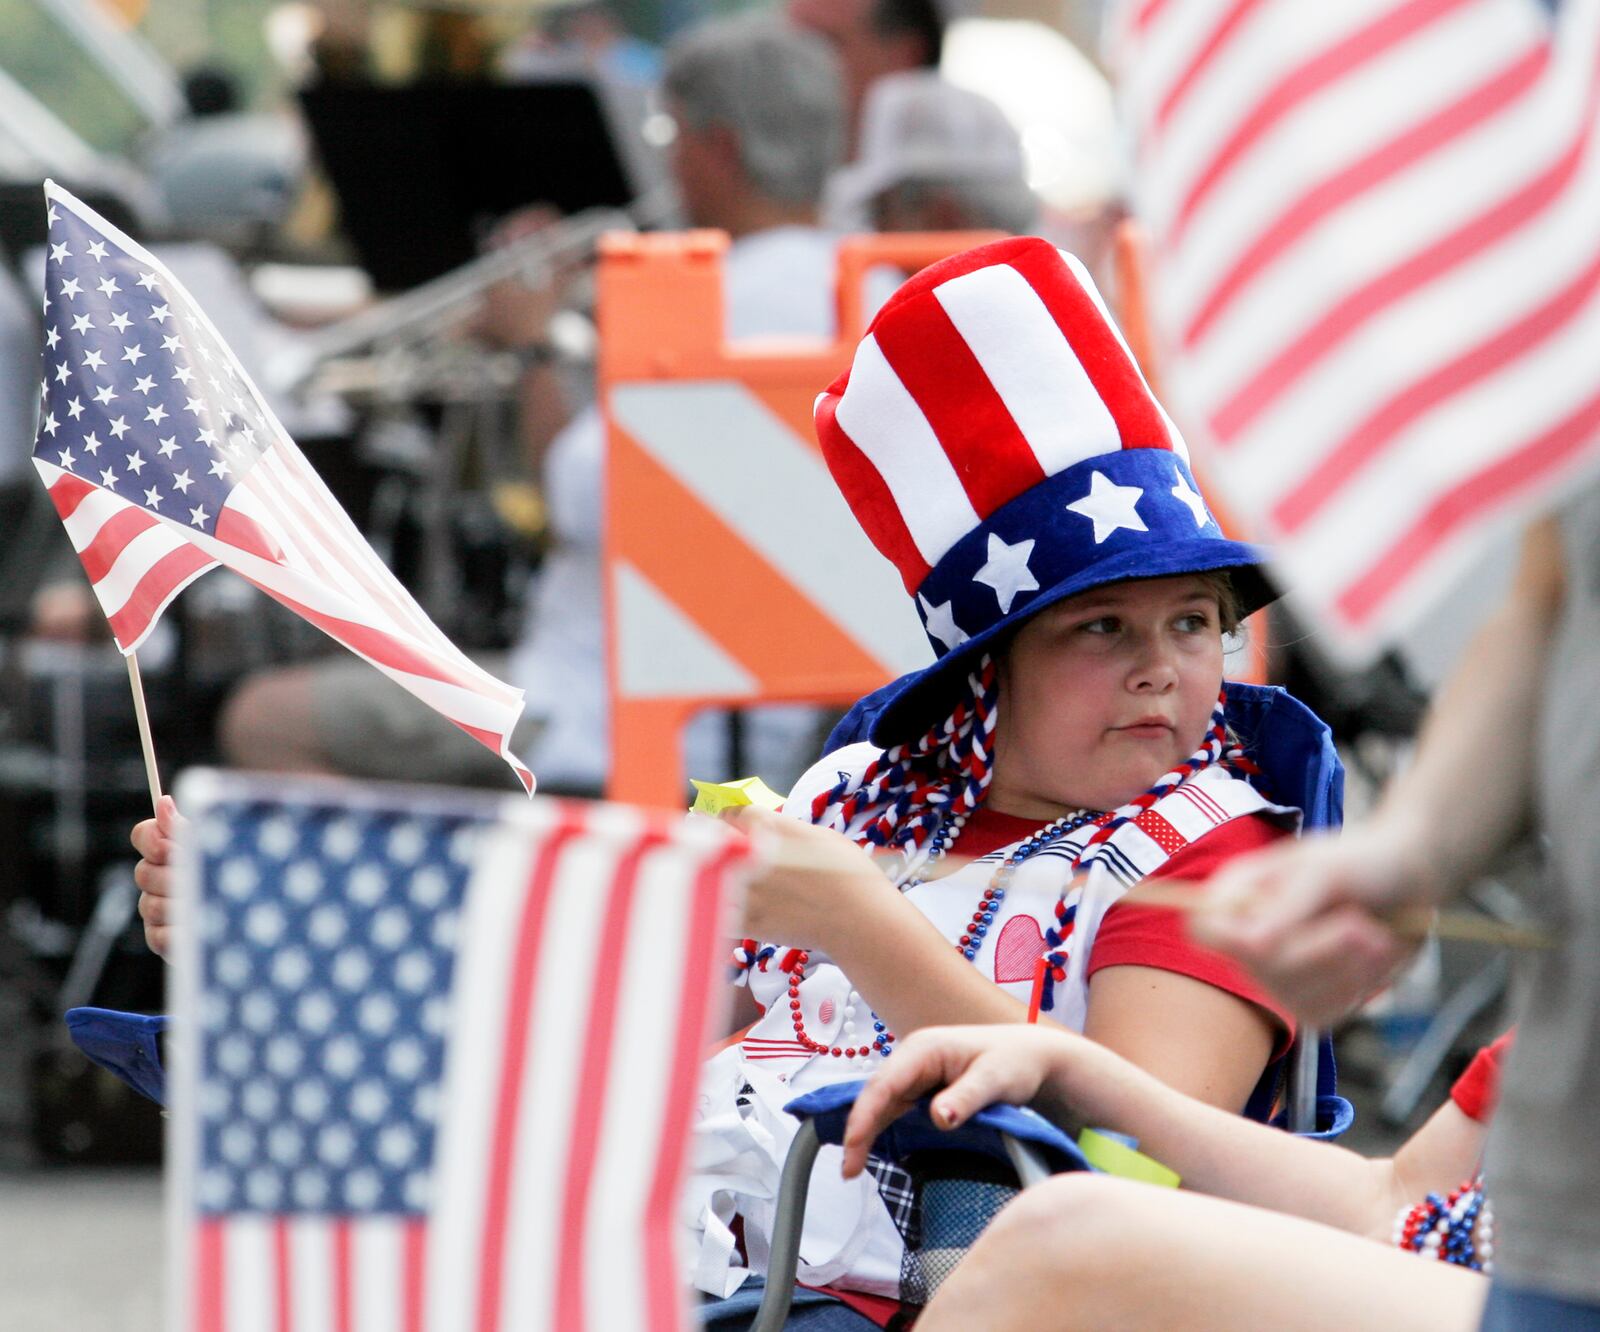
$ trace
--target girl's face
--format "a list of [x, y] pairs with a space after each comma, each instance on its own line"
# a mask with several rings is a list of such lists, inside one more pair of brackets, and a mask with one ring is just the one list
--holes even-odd
[[1197, 575], [1183, 575], [1113, 584], [1063, 601], [1035, 615], [1017, 633], [999, 664], [1000, 691], [993, 780], [986, 803], [1006, 813], [1052, 817], [1072, 807], [1110, 810], [1134, 798], [1193, 753], [1203, 740], [1221, 684], [1223, 665], [1222, 631], [1215, 589]]

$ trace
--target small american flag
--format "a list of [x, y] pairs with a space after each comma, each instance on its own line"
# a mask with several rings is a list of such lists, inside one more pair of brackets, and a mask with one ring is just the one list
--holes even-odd
[[1478, 552], [1492, 530], [1529, 511], [1600, 458], [1600, 226], [1600, 3], [1527, 0], [1123, 0], [1113, 22], [1112, 52], [1136, 149], [1133, 188], [1156, 258], [1151, 290], [1175, 406], [1235, 517], [1278, 552], [1292, 594], [1332, 630], [1328, 645], [1359, 663], [1397, 639]]
[[46, 184], [49, 228], [44, 310], [43, 403], [33, 458], [124, 654], [137, 650], [169, 602], [192, 580], [218, 564], [228, 567], [371, 663], [480, 742], [502, 755], [530, 792], [533, 776], [509, 751], [508, 738], [522, 709], [522, 693], [485, 673], [448, 640], [385, 567], [292, 442], [205, 315], [159, 261], [52, 182]]
[[181, 892], [195, 907], [176, 962], [180, 1046], [174, 1102], [174, 1332], [570, 1332], [684, 1328], [681, 1272], [674, 1253], [675, 1205], [714, 994], [720, 981], [719, 914], [748, 844], [720, 824], [611, 806], [460, 798], [308, 785], [288, 794], [257, 779], [201, 772], [185, 778], [179, 797], [194, 819]]

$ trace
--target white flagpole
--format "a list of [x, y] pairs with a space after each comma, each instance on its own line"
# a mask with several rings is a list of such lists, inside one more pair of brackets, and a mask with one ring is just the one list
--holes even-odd
[[162, 791], [153, 748], [153, 743], [140, 672], [135, 652], [128, 652], [126, 659], [144, 762], [152, 803], [153, 812], [158, 812]]

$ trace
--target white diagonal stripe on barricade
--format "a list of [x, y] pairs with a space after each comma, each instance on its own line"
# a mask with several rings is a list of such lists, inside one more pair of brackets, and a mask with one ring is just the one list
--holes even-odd
[[895, 674], [928, 664], [932, 652], [892, 568], [874, 549], [854, 519], [820, 457], [751, 392], [733, 381], [708, 380], [619, 386], [610, 396], [611, 413], [632, 438], [867, 652]]

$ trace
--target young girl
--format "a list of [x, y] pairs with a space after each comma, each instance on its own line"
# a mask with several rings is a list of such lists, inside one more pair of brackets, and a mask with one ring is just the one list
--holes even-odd
[[[1258, 789], [1228, 727], [1222, 683], [1224, 636], [1264, 599], [1255, 550], [1224, 538], [1196, 489], [1181, 440], [1147, 388], [1080, 264], [1037, 238], [985, 245], [919, 273], [881, 309], [846, 372], [817, 401], [816, 424], [830, 468], [867, 533], [903, 576], [939, 659], [872, 699], [870, 741], [836, 750], [801, 778], [780, 816], [745, 809], [738, 821], [781, 844], [780, 865], [752, 885], [736, 964], [762, 1016], [707, 1067], [688, 1210], [698, 1241], [695, 1284], [721, 1298], [762, 1267], [777, 1177], [795, 1126], [782, 1105], [816, 1086], [870, 1074], [912, 1029], [943, 1022], [1018, 1023], [1035, 998], [1048, 1019], [1092, 1036], [1179, 1089], [1236, 1113], [1290, 1037], [1289, 1019], [1238, 970], [1189, 943], [1172, 914], [1115, 904], [1132, 885], [1151, 875], [1200, 880], [1223, 861], [1291, 832], [1298, 816]], [[897, 1180], [887, 1168], [847, 1183], [826, 1157], [813, 1180], [800, 1277], [875, 1315], [884, 1310], [854, 1293], [898, 1294], [902, 1245], [893, 1219]], [[710, 1311], [711, 1326], [734, 1326], [754, 1301], [749, 1291]]]
[[1069, 1033], [1038, 1029], [948, 1028], [918, 1032], [860, 1095], [846, 1130], [844, 1170], [858, 1176], [875, 1135], [921, 1095], [936, 1091], [930, 1107], [935, 1123], [954, 1128], [988, 1103], [1030, 1103], [1048, 1115], [1134, 1134], [1143, 1149], [1182, 1175], [1183, 1193], [1089, 1174], [1061, 1176], [1018, 1197], [985, 1231], [918, 1322], [919, 1329], [1049, 1332], [1131, 1326], [1181, 1326], [1186, 1329], [1399, 1327], [1464, 1332], [1476, 1326], [1489, 1284], [1473, 1272], [1492, 1270], [1497, 1239], [1477, 1171], [1498, 1086], [1498, 1063], [1511, 1034], [1481, 1051], [1444, 1104], [1390, 1159], [1367, 1160], [1342, 1149], [1276, 1132], [1195, 1103], [1102, 1048]]

